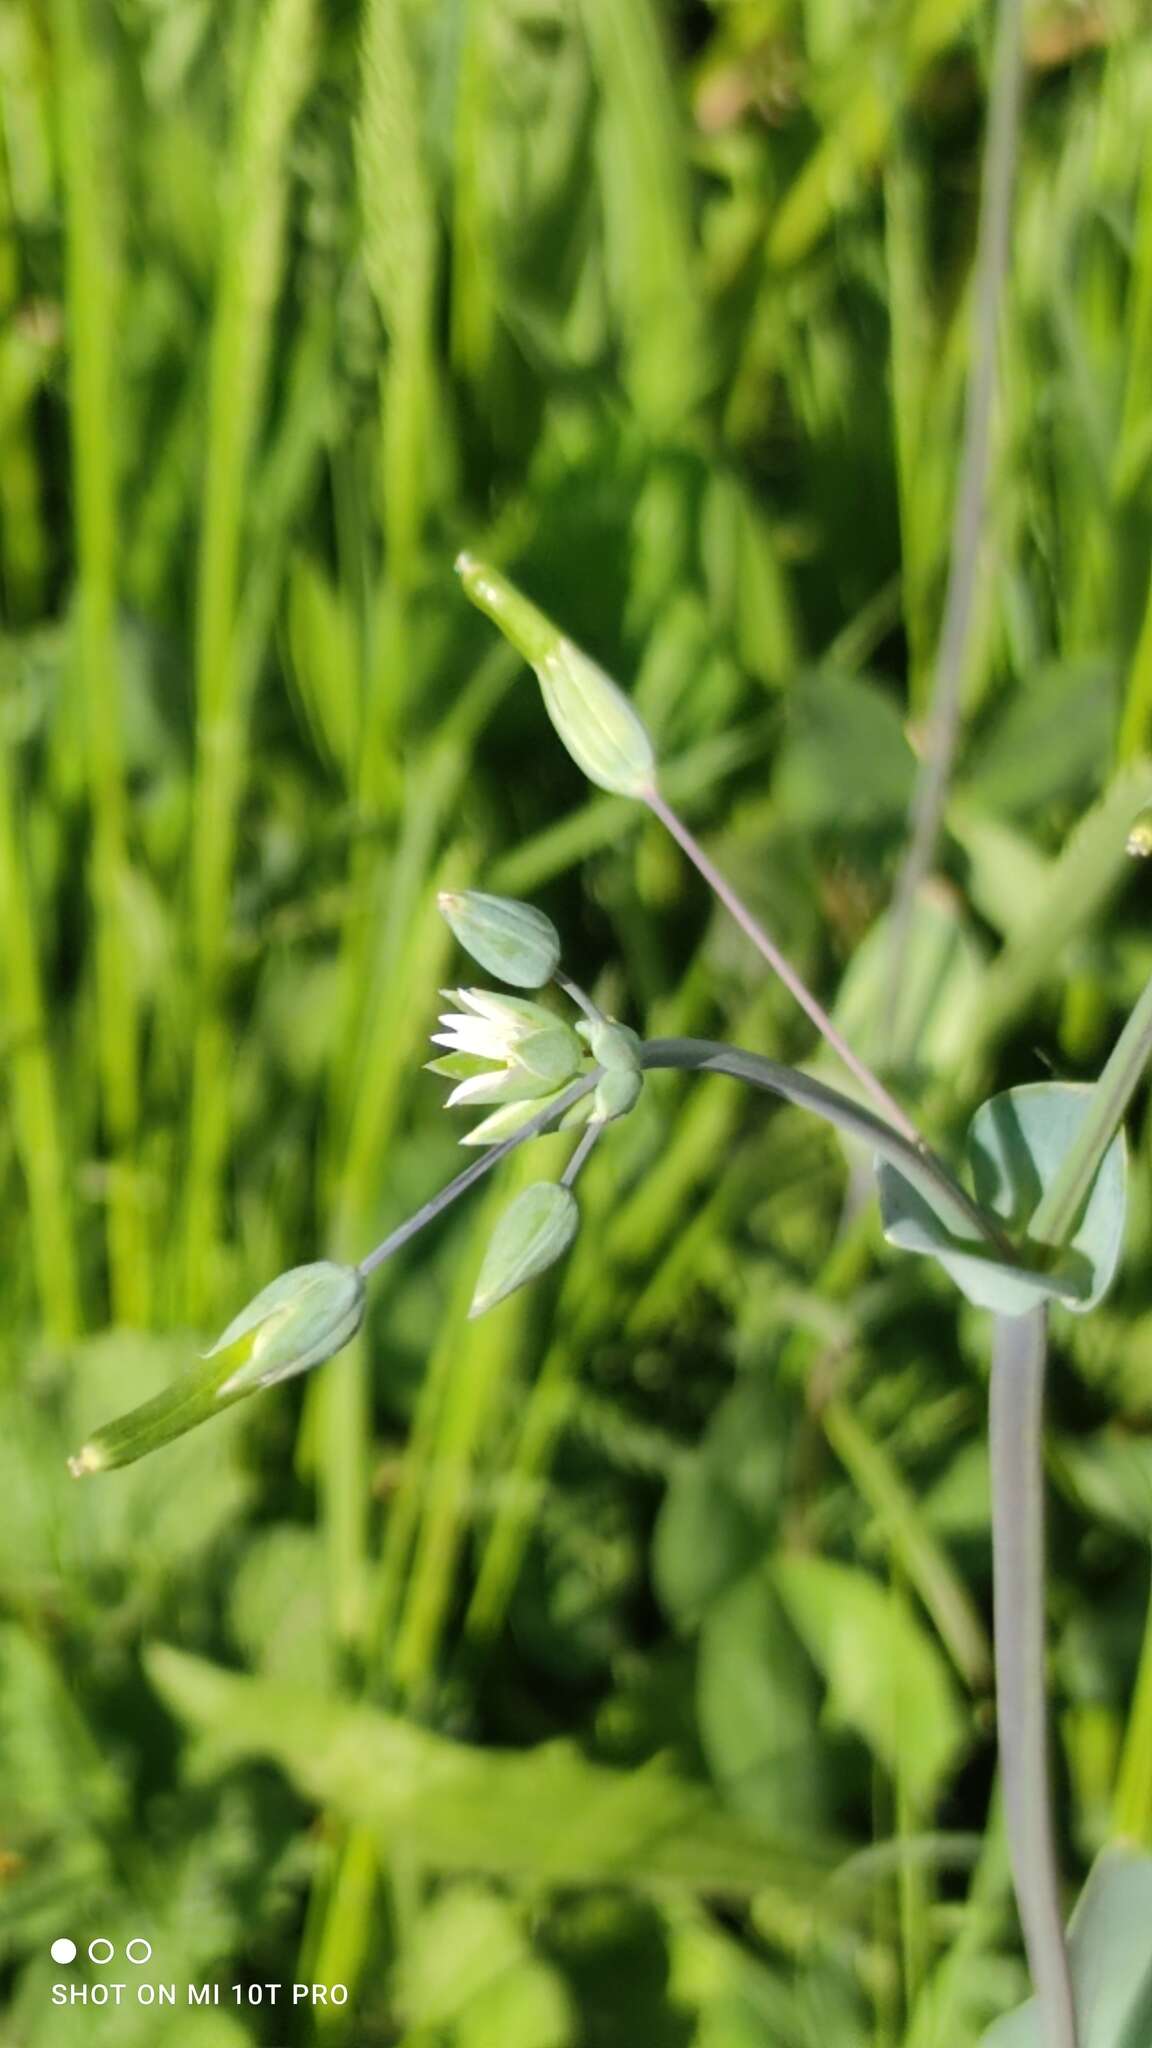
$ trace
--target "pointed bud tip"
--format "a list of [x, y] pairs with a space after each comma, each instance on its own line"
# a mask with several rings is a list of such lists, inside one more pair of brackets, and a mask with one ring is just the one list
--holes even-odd
[[108, 1461], [97, 1445], [91, 1443], [86, 1445], [74, 1456], [67, 1460], [69, 1472], [75, 1479], [104, 1470]]

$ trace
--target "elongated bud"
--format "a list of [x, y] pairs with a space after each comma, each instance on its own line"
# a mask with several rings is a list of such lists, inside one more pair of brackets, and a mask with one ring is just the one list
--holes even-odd
[[235, 1352], [234, 1369], [220, 1388], [222, 1396], [264, 1388], [307, 1370], [331, 1356], [355, 1336], [364, 1314], [365, 1283], [358, 1269], [323, 1260], [292, 1268], [274, 1280], [231, 1322], [206, 1357], [210, 1359]]
[[529, 904], [476, 891], [454, 893], [444, 892], [437, 897], [439, 909], [460, 944], [482, 967], [510, 986], [522, 988], [541, 988], [549, 982], [560, 961], [560, 940], [554, 926], [544, 913]]
[[344, 1346], [358, 1329], [364, 1312], [364, 1280], [358, 1270], [323, 1260], [289, 1270], [260, 1292], [241, 1312], [197, 1365], [156, 1397], [99, 1429], [68, 1465], [74, 1476], [114, 1469], [150, 1453], [248, 1395], [320, 1363]]
[[514, 1200], [496, 1226], [486, 1252], [469, 1311], [470, 1318], [476, 1318], [547, 1269], [568, 1250], [579, 1228], [579, 1208], [570, 1190], [551, 1182], [540, 1182], [527, 1188]]
[[567, 750], [590, 781], [610, 793], [640, 798], [648, 797], [655, 787], [656, 761], [649, 734], [625, 695], [600, 666], [584, 653], [500, 573], [466, 553], [458, 557], [456, 567], [468, 597], [491, 618], [536, 671], [550, 719]]
[[1129, 855], [1139, 858], [1146, 858], [1152, 855], [1152, 805], [1145, 807], [1138, 813], [1129, 830], [1126, 842], [1126, 850]]

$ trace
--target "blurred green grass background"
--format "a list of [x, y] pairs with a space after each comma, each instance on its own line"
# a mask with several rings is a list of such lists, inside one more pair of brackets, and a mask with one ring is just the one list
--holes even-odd
[[[512, 1185], [563, 1154], [551, 1139], [383, 1273], [354, 1351], [132, 1469], [77, 1486], [63, 1464], [88, 1429], [166, 1382], [272, 1274], [322, 1252], [356, 1258], [453, 1171], [457, 1134], [421, 1064], [442, 981], [467, 977], [434, 910], [437, 886], [478, 884], [538, 899], [563, 929], [572, 969], [639, 1028], [725, 1036], [789, 1060], [812, 1056], [802, 1026], [652, 823], [586, 789], [553, 741], [532, 683], [460, 598], [450, 564], [465, 541], [496, 557], [638, 696], [683, 810], [866, 1050], [884, 1054], [884, 930], [933, 678], [962, 423], [992, 10], [953, 0], [0, 0], [0, 1205], [4, 1226], [0, 1407], [0, 1967], [16, 2047], [356, 2043], [358, 2048], [964, 2048], [1024, 1991], [998, 1811], [990, 1689], [983, 1329], [930, 1272], [889, 1255], [832, 1138], [721, 1083], [658, 1079], [586, 1172], [583, 1235], [564, 1275], [472, 1326], [465, 1313], [487, 1234]], [[1139, 0], [1038, 0], [1026, 10], [1027, 95], [985, 550], [940, 867], [919, 898], [891, 1076], [942, 1144], [993, 1086], [1094, 1071], [1152, 964], [1147, 879], [1124, 861], [1125, 827], [1152, 792], [1152, 30]], [[1152, 1231], [1144, 1133], [1135, 1133], [1135, 1216], [1121, 1289], [1090, 1321], [1059, 1317], [1051, 1444], [1053, 1677], [1063, 1851], [1070, 1885], [1117, 1832], [1152, 1844], [1152, 1649], [1143, 1650], [1152, 1513]], [[179, 2007], [54, 2008], [49, 1941], [146, 1936]], [[249, 1986], [345, 1983], [346, 2008], [259, 2004]], [[220, 2009], [187, 2010], [185, 1982], [223, 1982]]]

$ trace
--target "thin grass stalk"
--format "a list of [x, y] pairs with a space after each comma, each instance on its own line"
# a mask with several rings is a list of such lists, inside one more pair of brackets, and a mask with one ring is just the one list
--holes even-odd
[[212, 1251], [218, 1237], [221, 1170], [228, 1126], [219, 1104], [227, 1066], [227, 1036], [220, 1009], [239, 803], [246, 775], [250, 688], [237, 660], [236, 639], [246, 487], [265, 389], [268, 358], [281, 279], [288, 186], [286, 145], [310, 79], [313, 59], [313, 0], [268, 0], [255, 39], [232, 148], [212, 327], [200, 547], [197, 569], [196, 666], [197, 731], [191, 864], [192, 942], [196, 998], [181, 1289], [186, 1313], [197, 1318], [211, 1294]]
[[[17, 1150], [28, 1193], [32, 1264], [42, 1325], [59, 1342], [76, 1336], [82, 1321], [70, 1185], [71, 1169], [61, 1125], [55, 1074], [49, 1046], [43, 984], [36, 938], [39, 919], [14, 799], [10, 738], [0, 731], [0, 947], [9, 1049], [7, 1059]], [[8, 694], [0, 691], [0, 709]]]
[[524, 1295], [503, 1304], [501, 1312], [473, 1323], [467, 1320], [475, 1279], [487, 1239], [509, 1199], [541, 1174], [535, 1158], [521, 1154], [515, 1167], [494, 1186], [479, 1216], [440, 1337], [439, 1348], [446, 1353], [432, 1432], [410, 1477], [420, 1508], [405, 1596], [389, 1661], [390, 1678], [403, 1697], [418, 1702], [432, 1678], [449, 1611], [472, 1488], [484, 1434], [503, 1384], [518, 1364], [526, 1311]]
[[1140, 1656], [1116, 1782], [1113, 1806], [1113, 1832], [1121, 1839], [1152, 1848], [1152, 1587], [1151, 1583]]
[[1064, 1931], [1051, 1801], [1045, 1672], [1043, 1397], [1047, 1347], [1047, 1312], [1041, 1307], [1020, 1318], [995, 1318], [991, 1371], [989, 1429], [992, 1505], [995, 1646], [999, 1751], [1009, 1849], [1024, 1941], [1038, 2004], [1044, 2048], [1077, 2048], [1078, 2033]]
[[382, 446], [381, 473], [385, 558], [360, 755], [360, 800], [370, 812], [378, 807], [386, 790], [410, 682], [409, 605], [419, 574], [423, 534], [436, 476], [437, 429], [434, 316], [438, 261], [436, 205], [424, 157], [419, 84], [409, 46], [406, 10], [394, 0], [368, 0], [361, 39], [361, 94], [356, 136], [356, 158], [366, 271], [388, 338], [388, 354], [381, 377]]
[[1130, 1014], [1101, 1075], [1093, 1086], [1086, 1116], [1031, 1219], [1028, 1234], [1037, 1242], [1060, 1246], [1071, 1237], [1104, 1156], [1119, 1130], [1152, 1054], [1152, 982], [1151, 978]]
[[984, 558], [997, 384], [999, 332], [1009, 268], [1023, 68], [1022, 0], [999, 0], [973, 292], [971, 368], [966, 397], [964, 435], [954, 514], [945, 605], [924, 749], [911, 804], [908, 842], [894, 891], [890, 925], [886, 1034], [890, 1044], [896, 1040], [915, 902], [935, 860], [959, 738], [963, 691], [971, 645], [980, 570]]
[[[41, 606], [47, 570], [47, 545], [42, 508], [42, 486], [35, 441], [35, 405], [40, 383], [40, 376], [33, 370], [18, 390], [6, 390], [0, 408], [0, 440], [4, 449], [0, 470], [0, 612], [14, 625], [37, 616]], [[0, 334], [13, 335], [22, 291], [19, 222], [14, 205], [6, 135], [0, 132]], [[15, 101], [18, 119], [22, 116], [20, 82], [13, 69], [5, 82], [9, 122]]]
[[66, 270], [72, 470], [78, 567], [76, 642], [92, 819], [90, 882], [93, 912], [96, 996], [96, 1057], [106, 1141], [111, 1155], [108, 1201], [108, 1246], [111, 1307], [114, 1320], [143, 1325], [149, 1320], [151, 1260], [135, 1160], [139, 1115], [139, 1008], [126, 910], [126, 829], [117, 608], [118, 515], [114, 361], [117, 347], [119, 266], [113, 226], [108, 166], [111, 158], [106, 66], [92, 45], [88, 17], [76, 0], [56, 0], [62, 160], [66, 215]]

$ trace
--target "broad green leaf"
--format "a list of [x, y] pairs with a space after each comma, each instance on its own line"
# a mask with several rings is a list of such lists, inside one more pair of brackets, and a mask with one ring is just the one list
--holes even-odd
[[448, 1886], [420, 1917], [402, 1958], [397, 1998], [409, 2027], [418, 2030], [451, 2027], [455, 2048], [482, 2048], [496, 2041], [510, 2048], [563, 2048], [572, 2037], [573, 2019], [560, 1974], [535, 1956], [516, 1910], [508, 1901], [476, 1884]]
[[855, 678], [820, 676], [804, 681], [790, 700], [790, 727], [774, 778], [774, 798], [784, 816], [806, 825], [849, 825], [896, 821], [906, 814], [916, 763], [894, 703], [880, 688]]
[[[857, 1054], [873, 1064], [889, 1058], [895, 1066], [910, 1065], [911, 1076], [920, 1086], [929, 1076], [952, 1076], [963, 1053], [978, 1009], [985, 968], [984, 952], [959, 899], [948, 889], [933, 882], [922, 890], [914, 906], [907, 940], [898, 1032], [894, 1046], [889, 1046], [888, 996], [891, 984], [891, 926], [887, 914], [877, 921], [853, 955], [834, 1007], [834, 1021]], [[821, 1052], [820, 1071], [833, 1071], [831, 1055]], [[906, 1061], [908, 1047], [915, 1048], [912, 1062]]]
[[1041, 1264], [1044, 1248], [1027, 1245], [1027, 1224], [1071, 1145], [1087, 1111], [1092, 1086], [1057, 1082], [1026, 1085], [993, 1097], [978, 1110], [969, 1130], [966, 1151], [973, 1190], [980, 1205], [1003, 1220], [1010, 1234], [1035, 1260], [1035, 1265], [1010, 1266], [944, 1225], [928, 1189], [911, 1187], [903, 1174], [888, 1161], [878, 1162], [877, 1170], [884, 1234], [890, 1243], [935, 1257], [970, 1300], [997, 1313], [1018, 1316], [1045, 1299], [1059, 1301], [1080, 1314], [1096, 1306], [1111, 1285], [1121, 1253], [1126, 1215], [1126, 1148], [1122, 1132], [1114, 1140], [1100, 1168], [1081, 1219], [1067, 1247], [1051, 1265]]
[[889, 1773], [900, 1776], [917, 1808], [926, 1812], [961, 1756], [967, 1741], [966, 1723], [944, 1656], [902, 1596], [864, 1572], [820, 1557], [784, 1557], [773, 1566], [774, 1581], [790, 1619], [826, 1682], [828, 1715], [860, 1736]]
[[375, 1832], [388, 1855], [407, 1854], [429, 1870], [524, 1878], [555, 1887], [631, 1880], [683, 1892], [748, 1894], [766, 1883], [784, 1883], [806, 1896], [819, 1881], [820, 1864], [814, 1855], [784, 1849], [723, 1810], [706, 1788], [678, 1776], [659, 1760], [626, 1773], [587, 1761], [572, 1743], [557, 1740], [522, 1751], [470, 1747], [395, 1717], [321, 1692], [237, 1675], [162, 1645], [148, 1652], [148, 1672], [170, 1707], [200, 1735], [199, 1774], [223, 1771], [240, 1757], [260, 1757], [279, 1764], [304, 1795]]
[[683, 1629], [690, 1628], [768, 1552], [785, 1483], [786, 1438], [782, 1404], [765, 1376], [750, 1374], [739, 1382], [718, 1408], [699, 1447], [675, 1468], [657, 1522], [653, 1546], [653, 1569], [657, 1591], [672, 1620]]
[[1089, 659], [1049, 665], [1012, 693], [964, 768], [961, 787], [965, 798], [1000, 816], [1033, 818], [1040, 807], [1070, 795], [1092, 795], [1107, 773], [1114, 736], [1116, 675], [1112, 662]]
[[760, 1825], [793, 1835], [809, 1834], [821, 1815], [820, 1776], [816, 1689], [810, 1667], [766, 1570], [749, 1574], [710, 1609], [701, 1628], [697, 1664], [697, 1712], [702, 1746], [716, 1785], [732, 1808]]
[[[1069, 1926], [1069, 1949], [1079, 2028], [1079, 2048], [1147, 2048], [1152, 2039], [1152, 1858], [1118, 1848], [1106, 1851], [1094, 1865]], [[1044, 2048], [1033, 2000], [994, 2025], [984, 2037], [981, 2048]]]

